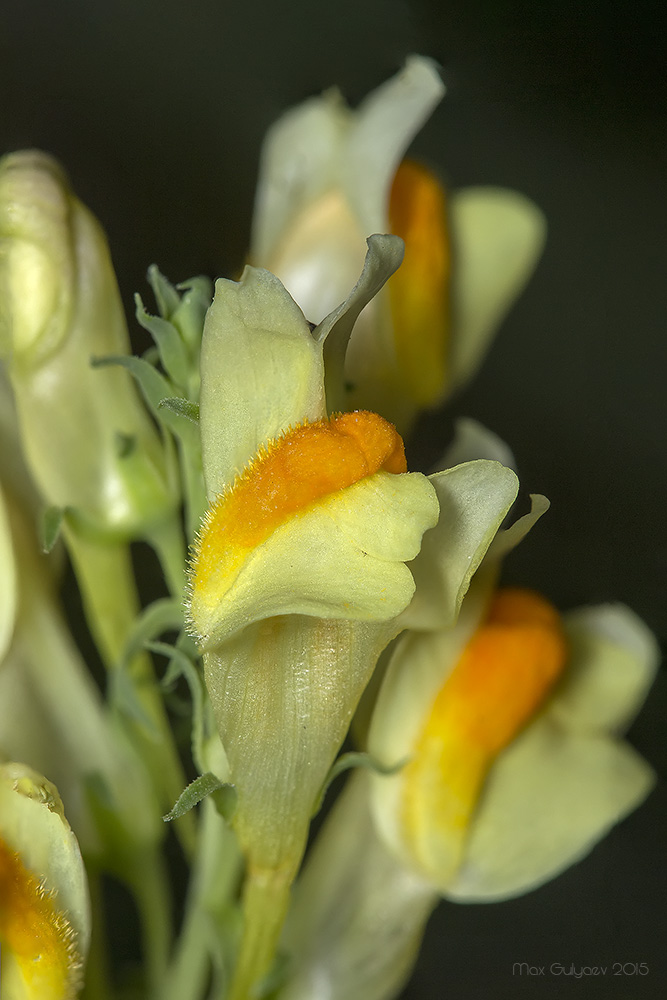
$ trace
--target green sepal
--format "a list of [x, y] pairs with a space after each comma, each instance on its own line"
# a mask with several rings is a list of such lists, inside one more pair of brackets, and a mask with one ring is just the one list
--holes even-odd
[[146, 277], [154, 295], [158, 308], [161, 317], [166, 320], [170, 320], [173, 314], [179, 306], [180, 298], [175, 288], [160, 271], [157, 265], [153, 264], [149, 266]]
[[199, 276], [181, 283], [177, 286], [178, 290], [183, 292], [178, 306], [172, 316], [171, 320], [188, 346], [199, 355], [205, 317], [213, 297], [213, 284], [210, 279], [204, 276]]
[[[219, 777], [211, 772], [207, 772], [195, 779], [185, 788], [171, 810], [162, 817], [164, 822], [170, 822], [181, 817], [209, 795], [227, 789], [235, 795], [235, 790], [233, 786], [223, 782]], [[226, 798], [231, 799], [233, 795], [229, 794]], [[228, 808], [228, 802], [224, 808]]]
[[159, 405], [160, 409], [167, 409], [180, 416], [182, 416], [197, 425], [199, 424], [199, 408], [198, 404], [182, 398], [183, 397], [168, 397], [161, 400]]
[[389, 766], [383, 764], [367, 752], [352, 751], [342, 754], [332, 765], [316, 801], [312, 815], [316, 815], [320, 810], [329, 787], [336, 778], [347, 770], [355, 768], [363, 768], [384, 776], [393, 775], [403, 768], [407, 762], [407, 758]]
[[40, 524], [40, 546], [43, 554], [49, 554], [53, 549], [59, 537], [66, 512], [65, 508], [54, 506], [50, 506], [43, 513]]

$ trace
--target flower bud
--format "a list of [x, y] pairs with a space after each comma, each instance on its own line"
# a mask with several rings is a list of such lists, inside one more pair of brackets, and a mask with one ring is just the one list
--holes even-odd
[[2, 950], [1, 984], [3, 996], [28, 1000], [73, 1000], [81, 987], [83, 965], [90, 935], [90, 916], [85, 872], [76, 840], [64, 816], [62, 804], [55, 786], [23, 764], [0, 764], [0, 946]]
[[32, 151], [11, 154], [0, 161], [0, 355], [7, 363], [16, 402], [23, 445], [31, 472], [47, 504], [68, 509], [79, 528], [98, 537], [135, 537], [174, 508], [175, 500], [168, 485], [164, 454], [158, 438], [125, 371], [91, 368], [91, 358], [128, 353], [128, 341], [124, 315], [105, 238], [97, 221], [72, 193], [59, 166], [45, 154]]

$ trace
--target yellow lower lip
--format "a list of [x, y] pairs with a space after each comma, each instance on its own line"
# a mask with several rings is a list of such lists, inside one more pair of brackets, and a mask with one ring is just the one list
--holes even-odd
[[2, 945], [2, 983], [7, 982], [10, 975], [16, 987], [11, 996], [21, 1000], [72, 1000], [77, 995], [80, 977], [81, 962], [76, 949], [74, 930], [64, 914], [58, 910], [54, 896], [45, 888], [37, 877], [23, 865], [19, 856], [0, 839], [0, 941]]

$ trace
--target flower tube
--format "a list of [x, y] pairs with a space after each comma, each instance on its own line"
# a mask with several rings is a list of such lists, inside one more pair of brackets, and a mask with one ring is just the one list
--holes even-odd
[[[239, 283], [220, 281], [204, 328], [200, 414], [203, 460], [210, 505], [194, 550], [188, 611], [191, 628], [204, 654], [206, 682], [239, 800], [234, 822], [246, 860], [245, 936], [232, 997], [241, 997], [266, 972], [286, 908], [289, 888], [303, 853], [311, 812], [380, 652], [402, 627], [400, 616], [412, 601], [416, 586], [408, 564], [418, 555], [423, 533], [437, 524], [439, 506], [434, 486], [424, 475], [407, 473], [401, 438], [383, 418], [366, 411], [330, 415], [328, 401], [338, 396], [342, 380], [341, 360], [356, 316], [396, 266], [398, 240], [372, 238], [363, 274], [346, 302], [313, 331], [276, 277], [248, 267]], [[516, 476], [496, 463], [473, 463], [486, 479], [486, 499], [476, 511], [462, 502], [467, 470], [441, 488], [458, 497], [461, 516], [450, 524], [452, 535], [474, 536], [486, 547], [516, 494]], [[470, 558], [453, 569], [447, 613], [452, 613]]]
[[402, 71], [370, 95], [352, 112], [335, 89], [286, 112], [268, 131], [263, 148], [257, 189], [250, 260], [273, 271], [285, 284], [309, 319], [317, 323], [342, 299], [362, 265], [366, 235], [391, 231], [405, 240], [405, 264], [359, 318], [347, 357], [347, 408], [368, 407], [384, 414], [404, 432], [421, 408], [435, 406], [470, 377], [481, 361], [491, 337], [530, 275], [544, 243], [544, 216], [528, 199], [512, 191], [489, 187], [465, 189], [448, 196], [436, 176], [424, 166], [403, 159], [407, 146], [445, 93], [435, 65], [426, 58], [411, 56]]
[[83, 966], [90, 936], [90, 916], [85, 872], [76, 840], [64, 816], [62, 805], [55, 786], [23, 764], [0, 764], [0, 944], [2, 951], [0, 990], [8, 1000], [75, 1000], [81, 986]]

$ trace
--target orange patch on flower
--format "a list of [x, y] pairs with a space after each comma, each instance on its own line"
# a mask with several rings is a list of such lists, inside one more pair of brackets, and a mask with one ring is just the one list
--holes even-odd
[[471, 639], [436, 697], [409, 764], [404, 769], [404, 818], [407, 833], [418, 844], [429, 838], [429, 852], [440, 835], [451, 843], [458, 840], [458, 851], [487, 773], [497, 754], [512, 741], [539, 709], [566, 664], [567, 650], [558, 612], [544, 598], [530, 591], [510, 588], [497, 592], [486, 618]]
[[34, 874], [24, 867], [18, 855], [0, 839], [0, 940], [2, 944], [3, 962], [15, 962], [25, 983], [26, 996], [39, 1000], [73, 1000], [79, 988], [81, 963], [76, 950], [74, 932], [66, 917], [57, 909], [53, 895], [46, 890]]
[[394, 179], [390, 195], [389, 214], [389, 231], [402, 237], [405, 243], [404, 263], [388, 282], [398, 367], [415, 401], [421, 406], [434, 405], [443, 394], [447, 374], [450, 308], [451, 249], [448, 232], [445, 193], [435, 175], [417, 163], [407, 160], [400, 165]]
[[230, 574], [239, 567], [248, 552], [263, 543], [276, 528], [317, 501], [381, 470], [393, 473], [406, 472], [406, 465], [403, 442], [393, 426], [375, 413], [357, 411], [302, 425], [289, 431], [262, 450], [236, 480], [231, 488], [219, 496], [210, 507], [195, 548], [192, 587], [195, 594], [208, 585], [214, 573], [224, 566]]

